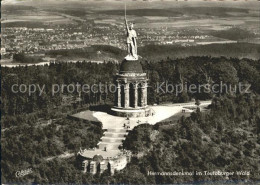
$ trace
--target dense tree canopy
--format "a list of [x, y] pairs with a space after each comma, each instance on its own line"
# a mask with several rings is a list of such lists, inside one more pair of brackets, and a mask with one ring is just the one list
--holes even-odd
[[[259, 146], [260, 142], [259, 137], [259, 130], [260, 124], [259, 120], [260, 112], [260, 96], [250, 96], [226, 96], [213, 99], [210, 112], [201, 112], [199, 111], [192, 113], [190, 117], [180, 119], [178, 122], [172, 124], [165, 128], [165, 125], [160, 126], [160, 122], [153, 126], [149, 125], [141, 125], [131, 131], [124, 142], [124, 147], [136, 153], [144, 153], [144, 157], [137, 159], [130, 164], [119, 176], [123, 176], [128, 179], [133, 183], [125, 174], [130, 171], [132, 166], [137, 166], [137, 173], [145, 175], [143, 181], [147, 182], [164, 184], [173, 183], [197, 181], [218, 180], [227, 180], [222, 176], [147, 176], [148, 171], [156, 172], [191, 171], [211, 171], [218, 170], [231, 172], [244, 171], [250, 171], [250, 176], [234, 175], [229, 177], [230, 180], [246, 180], [257, 181], [260, 177], [258, 173], [259, 169], [259, 159], [260, 151]], [[155, 132], [158, 132], [157, 136], [152, 139]]]
[[[82, 174], [74, 157], [67, 159], [63, 159], [56, 157], [65, 152], [75, 153], [81, 147], [94, 147], [98, 142], [102, 134], [102, 130], [100, 126], [67, 119], [67, 115], [87, 109], [92, 105], [113, 104], [114, 94], [98, 92], [83, 93], [63, 91], [52, 95], [52, 84], [78, 84], [113, 83], [119, 65], [111, 62], [99, 64], [85, 62], [81, 63], [59, 63], [42, 66], [31, 66], [10, 68], [2, 67], [1, 72], [1, 106], [2, 118], [1, 122], [2, 168], [2, 182], [31, 182], [42, 183], [75, 182], [88, 184], [93, 183], [172, 183], [205, 180], [223, 180], [222, 176], [218, 178], [195, 176], [188, 177], [160, 176], [147, 176], [147, 171], [198, 170], [212, 169], [235, 170], [248, 170], [252, 172], [249, 179], [254, 180], [260, 179], [255, 172], [259, 171], [259, 163], [256, 156], [260, 155], [259, 149], [260, 117], [259, 106], [260, 80], [260, 61], [248, 59], [201, 57], [190, 57], [185, 59], [173, 59], [169, 58], [156, 62], [142, 60], [143, 69], [149, 78], [148, 99], [148, 104], [171, 102], [184, 102], [194, 99], [198, 100], [213, 99], [210, 111], [204, 112], [198, 111], [185, 118], [157, 124], [153, 127], [147, 124], [141, 125], [130, 132], [124, 143], [124, 147], [133, 151], [138, 158], [133, 158], [132, 162], [122, 171], [117, 173], [112, 177], [106, 172], [101, 175]], [[171, 93], [156, 92], [156, 83], [181, 84], [208, 84], [210, 87], [221, 82], [235, 86], [241, 82], [251, 84], [250, 94], [245, 94], [238, 91], [219, 93], [193, 92]], [[39, 96], [40, 90], [36, 89], [35, 93], [31, 94], [19, 92], [15, 93], [11, 90], [14, 84], [25, 84], [27, 88], [32, 83], [41, 87], [45, 85], [45, 91]], [[33, 167], [34, 173], [18, 179], [14, 175], [15, 171], [24, 169]], [[243, 176], [235, 176], [230, 179], [243, 179]], [[51, 160], [46, 159], [57, 156]]]

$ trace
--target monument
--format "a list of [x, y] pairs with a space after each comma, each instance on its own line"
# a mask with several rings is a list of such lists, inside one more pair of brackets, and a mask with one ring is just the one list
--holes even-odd
[[136, 40], [137, 36], [136, 31], [133, 29], [134, 25], [135, 24], [131, 23], [130, 24], [128, 27], [128, 23], [125, 15], [125, 22], [127, 33], [127, 47], [128, 55], [124, 58], [127, 60], [138, 60], [137, 49], [137, 44]]
[[116, 74], [115, 78], [115, 82], [117, 86], [117, 91], [115, 95], [115, 106], [111, 109], [113, 114], [117, 116], [128, 117], [142, 117], [151, 115], [151, 111], [147, 104], [147, 82], [148, 80], [146, 75], [143, 71], [141, 64], [138, 60], [137, 49], [137, 35], [135, 30], [133, 29], [134, 25], [133, 23], [128, 24], [125, 13], [125, 21], [127, 36], [126, 40], [128, 53], [122, 62], [120, 66], [119, 73]]
[[[138, 59], [137, 50], [137, 35], [133, 27], [133, 22], [128, 27], [128, 24], [125, 15], [125, 21], [127, 33], [127, 48], [128, 54], [121, 63], [119, 72], [115, 75], [115, 82], [117, 86], [117, 90], [115, 94], [115, 104], [111, 111], [113, 115], [124, 117], [143, 117], [151, 115], [153, 113], [147, 104], [147, 78]], [[77, 155], [78, 160], [84, 173], [99, 174], [107, 170], [108, 170], [112, 176], [116, 170], [117, 171], [124, 169], [131, 159], [132, 155], [131, 151], [129, 151], [122, 149], [122, 143], [127, 135], [130, 128], [130, 120], [128, 126], [128, 127], [119, 124], [112, 128], [107, 127], [96, 148], [80, 150]]]

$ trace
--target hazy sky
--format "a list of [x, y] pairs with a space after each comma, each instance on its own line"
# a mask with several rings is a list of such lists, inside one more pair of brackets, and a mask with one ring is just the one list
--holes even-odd
[[[82, 7], [82, 2], [84, 7], [84, 3], [88, 4], [88, 2], [97, 2], [96, 6], [97, 5], [101, 7], [99, 8], [105, 7], [110, 8], [119, 9], [124, 7], [123, 2], [127, 2], [127, 8], [130, 9], [134, 8], [135, 9], [148, 7], [153, 8], [168, 8], [182, 6], [187, 6], [202, 7], [200, 6], [209, 7], [213, 7], [218, 6], [222, 7], [241, 8], [256, 10], [260, 10], [260, 0], [224, 0], [206, 0], [208, 1], [202, 0], [2, 0], [2, 4], [5, 5], [9, 5], [7, 4], [14, 5], [29, 5], [33, 6], [37, 4], [38, 6], [45, 5], [51, 5], [53, 2], [55, 5], [60, 4], [60, 3], [64, 5], [73, 6], [71, 3], [76, 2], [78, 2], [74, 4], [76, 7], [76, 4], [81, 5], [77, 7]], [[113, 6], [108, 5], [111, 1], [111, 4], [113, 1]], [[149, 6], [146, 5], [146, 3], [149, 3]], [[103, 3], [101, 2], [107, 2], [105, 3], [101, 4]]]
[[[82, 2], [87, 1], [108, 1], [106, 2], [111, 1], [186, 1], [184, 0], [2, 0], [2, 3], [9, 4], [9, 3], [11, 4], [21, 2], [39, 1], [59, 1], [63, 2], [70, 1], [84, 1]], [[186, 0], [189, 1], [205, 1], [203, 0]], [[236, 0], [236, 2], [237, 2], [241, 1], [239, 2], [246, 1], [244, 0]], [[248, 1], [259, 1], [257, 0], [246, 0]], [[210, 1], [220, 1], [218, 0], [207, 0]], [[227, 1], [235, 1], [233, 0], [224, 0]]]

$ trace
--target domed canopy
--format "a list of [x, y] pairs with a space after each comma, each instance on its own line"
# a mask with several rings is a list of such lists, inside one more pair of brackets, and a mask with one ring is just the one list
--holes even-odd
[[103, 157], [100, 155], [96, 155], [93, 157], [93, 161], [95, 161], [99, 162], [103, 160]]
[[119, 72], [120, 74], [125, 73], [143, 73], [142, 67], [139, 61], [137, 60], [123, 60], [123, 61], [120, 66], [120, 70]]

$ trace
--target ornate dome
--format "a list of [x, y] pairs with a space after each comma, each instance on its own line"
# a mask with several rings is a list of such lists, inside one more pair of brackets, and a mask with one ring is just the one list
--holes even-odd
[[119, 72], [120, 74], [125, 73], [143, 73], [142, 67], [139, 61], [137, 60], [123, 60], [120, 66], [120, 70]]

